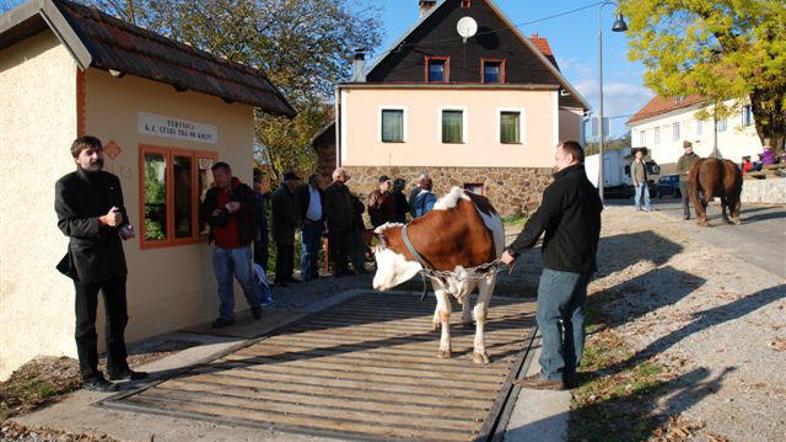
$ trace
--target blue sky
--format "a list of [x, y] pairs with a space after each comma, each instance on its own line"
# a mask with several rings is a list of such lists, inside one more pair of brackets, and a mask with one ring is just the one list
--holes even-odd
[[[564, 75], [592, 105], [594, 110], [598, 110], [598, 77], [597, 6], [583, 11], [525, 26], [520, 28], [527, 36], [535, 32], [548, 39]], [[628, 115], [634, 113], [652, 97], [653, 93], [643, 85], [643, 64], [629, 62], [627, 55], [627, 40], [624, 34], [610, 32], [615, 18], [613, 5], [603, 8], [604, 76], [605, 116]], [[354, 0], [356, 7], [378, 7], [384, 24], [384, 50], [397, 41], [418, 19], [418, 0]], [[595, 0], [554, 0], [546, 2], [539, 0], [496, 0], [495, 2], [512, 21], [517, 24], [540, 19], [595, 3]], [[611, 135], [620, 135], [626, 131], [624, 124], [627, 118], [622, 118], [611, 121]]]

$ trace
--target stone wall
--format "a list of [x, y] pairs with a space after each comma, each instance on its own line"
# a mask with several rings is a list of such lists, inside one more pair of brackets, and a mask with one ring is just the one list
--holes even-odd
[[741, 198], [742, 203], [757, 203], [780, 204], [786, 204], [786, 178], [769, 178], [760, 180], [756, 179], [745, 179], [743, 183], [743, 188]]
[[386, 167], [370, 166], [345, 167], [352, 179], [347, 183], [351, 191], [359, 193], [364, 197], [378, 185], [378, 178], [382, 175], [388, 175], [391, 179], [402, 178], [407, 182], [406, 195], [417, 184], [420, 173], [429, 172], [434, 182], [434, 192], [439, 197], [447, 193], [453, 186], [464, 187], [465, 184], [482, 185], [484, 195], [488, 197], [497, 210], [504, 216], [523, 213], [530, 213], [538, 207], [544, 190], [552, 180], [552, 170], [545, 168], [506, 168], [412, 167], [390, 166]]

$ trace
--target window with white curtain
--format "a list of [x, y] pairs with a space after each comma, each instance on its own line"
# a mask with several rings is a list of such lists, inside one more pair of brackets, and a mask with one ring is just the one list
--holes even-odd
[[385, 143], [400, 143], [405, 141], [405, 114], [404, 109], [400, 108], [383, 108], [381, 111], [381, 141]]
[[681, 127], [679, 122], [675, 122], [672, 126], [672, 135], [673, 133], [672, 141], [679, 141], [681, 137]]

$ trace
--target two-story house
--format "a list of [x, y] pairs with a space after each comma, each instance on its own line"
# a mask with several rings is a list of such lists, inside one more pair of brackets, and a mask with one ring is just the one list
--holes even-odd
[[[390, 48], [364, 69], [358, 66], [353, 81], [337, 85], [335, 141], [332, 133], [323, 132], [316, 138], [335, 145], [335, 164], [346, 168], [353, 177], [350, 186], [355, 191], [365, 193], [374, 188], [380, 175], [405, 178], [413, 186], [421, 172], [431, 173], [438, 196], [453, 186], [460, 186], [487, 195], [501, 213], [508, 214], [536, 208], [541, 194], [550, 181], [555, 147], [561, 139], [582, 139], [582, 119], [590, 106], [561, 73], [546, 39], [535, 35], [527, 38], [491, 0], [458, 0], [426, 1], [418, 1], [421, 19]], [[477, 25], [477, 34], [465, 40], [457, 33], [457, 24], [463, 17], [471, 17]]]

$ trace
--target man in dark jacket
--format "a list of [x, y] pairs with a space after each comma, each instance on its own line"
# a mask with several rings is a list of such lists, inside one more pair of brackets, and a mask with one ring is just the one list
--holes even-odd
[[388, 176], [382, 175], [379, 179], [379, 184], [378, 188], [371, 192], [368, 199], [368, 210], [370, 219], [373, 227], [375, 228], [388, 222], [392, 222], [396, 217], [396, 205], [393, 194], [390, 191], [391, 185], [391, 181]]
[[312, 174], [307, 183], [298, 190], [298, 200], [300, 211], [300, 216], [303, 221], [301, 252], [301, 279], [306, 281], [318, 278], [319, 256], [324, 228], [324, 212], [323, 207], [324, 195], [318, 184], [318, 178], [316, 174]]
[[345, 183], [350, 177], [343, 168], [337, 168], [333, 173], [333, 183], [324, 191], [324, 211], [328, 226], [329, 256], [333, 266], [334, 276], [339, 277], [349, 273], [348, 264], [348, 258], [356, 251], [353, 242], [355, 237], [356, 221], [355, 204]]
[[574, 141], [565, 141], [557, 147], [555, 180], [544, 192], [541, 205], [527, 223], [518, 237], [506, 250], [500, 259], [506, 264], [511, 265], [519, 254], [535, 246], [541, 234], [545, 231], [542, 249], [544, 269], [539, 282], [536, 319], [542, 334], [541, 372], [516, 382], [528, 388], [549, 389], [561, 389], [572, 382], [583, 351], [584, 339], [584, 306], [588, 284], [596, 268], [596, 253], [600, 233], [602, 204], [596, 189], [587, 178], [584, 168], [584, 154], [581, 145]]
[[135, 380], [146, 378], [147, 374], [130, 370], [127, 361], [127, 353], [123, 332], [128, 322], [126, 294], [127, 269], [121, 240], [127, 240], [135, 236], [125, 208], [121, 186], [118, 177], [103, 170], [103, 149], [100, 140], [91, 136], [83, 136], [73, 142], [71, 152], [78, 170], [62, 177], [56, 182], [55, 209], [58, 219], [58, 227], [69, 239], [68, 252], [56, 268], [74, 280], [75, 292], [76, 330], [75, 334], [81, 374], [87, 389], [98, 391], [116, 391], [118, 386], [106, 380], [98, 368], [97, 337], [95, 327], [98, 291], [103, 292], [107, 327], [106, 339], [108, 376], [112, 380], [130, 379]]
[[403, 192], [406, 185], [405, 181], [398, 177], [394, 182], [392, 194], [395, 206], [395, 211], [394, 222], [406, 223], [406, 215], [409, 213], [411, 209], [406, 197]]
[[686, 220], [690, 219], [690, 210], [688, 190], [688, 174], [693, 165], [700, 157], [693, 152], [692, 142], [686, 140], [683, 143], [684, 153], [678, 160], [676, 168], [679, 178], [679, 185], [683, 207], [683, 218]]
[[211, 325], [215, 328], [222, 328], [234, 324], [234, 301], [233, 276], [237, 279], [241, 286], [254, 318], [259, 319], [262, 314], [260, 287], [254, 280], [251, 244], [257, 235], [257, 219], [259, 208], [252, 189], [233, 176], [230, 166], [224, 162], [217, 162], [210, 168], [213, 174], [215, 186], [207, 191], [200, 212], [202, 217], [210, 226], [209, 240], [214, 241], [213, 258], [213, 267], [218, 284], [219, 316]]
[[293, 278], [294, 264], [294, 254], [295, 232], [302, 222], [296, 192], [300, 185], [300, 179], [294, 172], [289, 172], [284, 175], [282, 185], [272, 194], [272, 236], [275, 243], [277, 252], [275, 274], [275, 284], [281, 287], [285, 287], [291, 282], [300, 282]]

